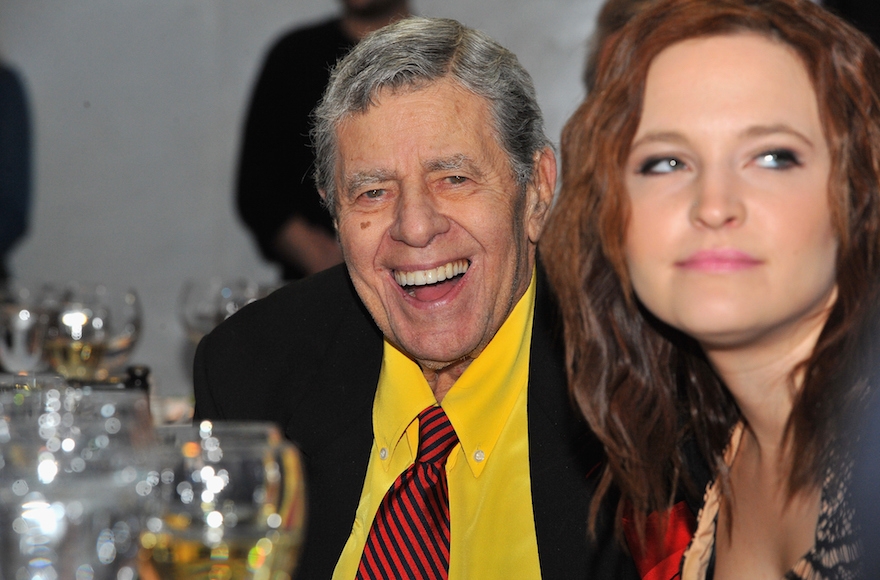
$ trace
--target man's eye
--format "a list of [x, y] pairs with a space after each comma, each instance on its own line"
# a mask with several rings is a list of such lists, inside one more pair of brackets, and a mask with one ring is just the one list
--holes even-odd
[[671, 173], [683, 169], [685, 166], [683, 162], [673, 157], [653, 157], [646, 160], [638, 169], [638, 173], [645, 175]]
[[455, 185], [457, 185], [465, 183], [468, 179], [467, 177], [461, 176], [451, 176], [446, 178], [449, 183]]
[[372, 190], [368, 190], [361, 194], [361, 197], [368, 199], [375, 199], [379, 198], [383, 196], [386, 190], [380, 189], [374, 189]]
[[793, 151], [786, 149], [780, 149], [764, 152], [758, 155], [756, 159], [758, 166], [771, 169], [786, 169], [801, 165], [799, 158]]

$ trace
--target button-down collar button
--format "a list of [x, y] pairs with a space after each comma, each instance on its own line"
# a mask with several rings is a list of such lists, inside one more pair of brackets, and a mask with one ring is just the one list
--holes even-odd
[[478, 462], [482, 462], [485, 458], [485, 452], [481, 450], [476, 450], [474, 454], [474, 460]]
[[379, 454], [381, 459], [383, 460], [387, 459], [388, 455], [388, 449], [384, 447], [382, 449], [381, 447]]

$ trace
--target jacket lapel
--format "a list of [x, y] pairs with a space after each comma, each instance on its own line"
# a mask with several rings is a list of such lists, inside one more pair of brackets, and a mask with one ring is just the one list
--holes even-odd
[[[339, 306], [345, 309], [325, 351], [314, 356], [322, 362], [315, 372], [313, 385], [297, 406], [295, 415], [287, 425], [287, 435], [300, 444], [304, 452], [309, 481], [321, 483], [308, 489], [312, 511], [308, 515], [308, 531], [302, 557], [302, 567], [297, 572], [297, 578], [329, 578], [349, 536], [364, 482], [372, 443], [372, 407], [382, 360], [382, 337], [352, 289], [351, 302]], [[319, 542], [309, 538], [320, 538]]]

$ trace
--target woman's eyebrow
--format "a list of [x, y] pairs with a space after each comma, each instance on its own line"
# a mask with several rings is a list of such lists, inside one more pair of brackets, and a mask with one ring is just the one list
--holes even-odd
[[649, 132], [635, 140], [632, 144], [631, 149], [633, 149], [641, 145], [657, 142], [684, 144], [688, 142], [688, 141], [684, 135], [675, 131], [657, 131], [655, 132]]
[[747, 138], [759, 137], [767, 135], [778, 134], [780, 133], [790, 135], [802, 141], [811, 148], [815, 144], [806, 135], [787, 124], [783, 123], [770, 125], [757, 125], [746, 128], [740, 135]]

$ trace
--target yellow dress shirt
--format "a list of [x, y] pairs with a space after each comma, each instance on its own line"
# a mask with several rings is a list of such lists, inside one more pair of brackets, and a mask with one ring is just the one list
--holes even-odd
[[[531, 496], [528, 445], [527, 396], [529, 361], [535, 294], [534, 273], [529, 288], [487, 347], [469, 366], [444, 397], [442, 405], [461, 442], [453, 449], [446, 463], [450, 509], [450, 561], [449, 580], [508, 578], [513, 579], [540, 579], [540, 569]], [[382, 499], [397, 477], [413, 463], [418, 449], [418, 413], [437, 401], [417, 364], [386, 341], [373, 412], [374, 443], [361, 496], [351, 534], [334, 571], [333, 580], [352, 580], [355, 576], [370, 527]]]

